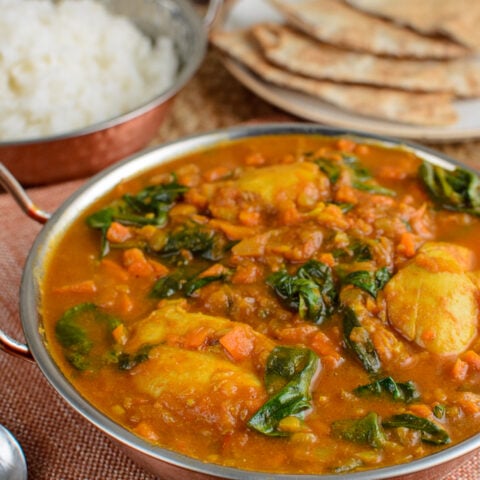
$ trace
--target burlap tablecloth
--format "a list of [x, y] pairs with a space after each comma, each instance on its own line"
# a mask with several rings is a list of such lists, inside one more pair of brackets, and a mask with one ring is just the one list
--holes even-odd
[[[0, 422], [16, 435], [26, 455], [30, 480], [151, 480], [155, 478], [140, 469], [100, 432], [69, 407], [51, 388], [36, 365], [0, 352]], [[237, 83], [223, 68], [216, 54], [210, 51], [200, 71], [177, 98], [170, 117], [161, 128], [154, 143], [159, 143], [189, 134], [232, 125], [256, 118], [295, 119], [264, 103]], [[18, 292], [23, 264], [32, 243], [41, 227], [24, 215], [8, 195], [0, 193], [0, 327], [16, 338], [22, 339], [18, 313]], [[31, 197], [43, 210], [52, 211], [84, 181], [80, 180], [62, 184], [29, 190]], [[480, 141], [436, 146], [441, 150], [460, 160], [480, 166]], [[450, 475], [444, 480], [476, 480], [480, 478], [480, 453]]]

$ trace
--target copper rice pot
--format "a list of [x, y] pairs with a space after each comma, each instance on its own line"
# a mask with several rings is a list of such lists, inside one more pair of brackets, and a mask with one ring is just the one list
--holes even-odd
[[0, 141], [0, 159], [23, 185], [28, 186], [52, 183], [89, 176], [109, 165], [145, 147], [154, 137], [168, 112], [174, 97], [196, 72], [205, 56], [207, 41], [207, 31], [220, 5], [221, 0], [211, 0], [204, 18], [200, 17], [189, 1], [185, 0], [96, 0], [106, 6], [110, 12], [126, 16], [146, 34], [152, 37], [164, 34], [172, 38], [180, 61], [180, 67], [174, 84], [143, 105], [121, 115], [92, 125], [87, 127], [62, 134], [16, 141]]

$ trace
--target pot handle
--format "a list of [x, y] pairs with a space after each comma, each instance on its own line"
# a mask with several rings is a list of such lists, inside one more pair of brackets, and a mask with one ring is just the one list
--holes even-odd
[[[25, 190], [5, 166], [0, 161], [0, 185], [9, 193], [10, 193], [17, 203], [27, 215], [40, 223], [44, 223], [50, 218], [50, 214], [38, 208], [28, 196]], [[15, 356], [21, 357], [32, 361], [34, 360], [29, 348], [26, 344], [19, 342], [12, 338], [0, 329], [0, 349]]]
[[34, 362], [33, 356], [29, 349], [28, 345], [22, 343], [15, 340], [8, 335], [0, 329], [0, 349], [6, 352], [15, 356], [23, 358], [30, 361]]
[[27, 194], [25, 190], [17, 180], [5, 166], [0, 161], [0, 184], [5, 190], [11, 194], [17, 203], [27, 215], [36, 221], [42, 224], [47, 222], [51, 215], [50, 213], [44, 211], [37, 207]]

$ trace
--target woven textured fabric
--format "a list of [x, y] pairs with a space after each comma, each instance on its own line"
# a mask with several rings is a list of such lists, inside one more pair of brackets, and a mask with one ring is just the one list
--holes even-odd
[[[16, 435], [26, 454], [30, 480], [151, 480], [155, 478], [141, 469], [119, 450], [115, 444], [68, 406], [45, 380], [37, 365], [0, 352], [0, 422]], [[178, 97], [170, 117], [160, 129], [156, 144], [190, 134], [232, 125], [255, 118], [292, 119], [253, 96], [224, 71], [216, 54], [210, 52], [201, 70]], [[13, 337], [22, 339], [18, 310], [18, 293], [21, 274], [26, 257], [34, 239], [41, 227], [22, 213], [11, 197], [0, 193], [0, 312], [0, 327]], [[51, 212], [82, 184], [82, 180], [29, 190], [30, 196], [40, 208]], [[441, 149], [461, 160], [480, 165], [480, 142], [469, 142], [462, 144], [442, 145]], [[459, 468], [447, 476], [444, 480], [478, 480], [480, 476], [480, 452]]]

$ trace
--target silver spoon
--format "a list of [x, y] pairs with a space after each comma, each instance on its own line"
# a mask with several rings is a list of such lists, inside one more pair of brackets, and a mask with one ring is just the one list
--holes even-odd
[[27, 467], [25, 457], [22, 449], [20, 445], [13, 435], [4, 427], [0, 424], [0, 480], [27, 480]]

